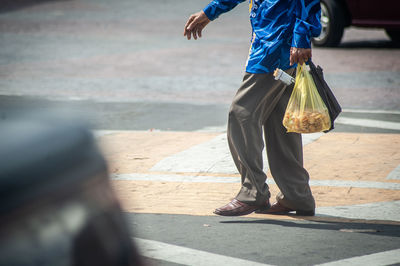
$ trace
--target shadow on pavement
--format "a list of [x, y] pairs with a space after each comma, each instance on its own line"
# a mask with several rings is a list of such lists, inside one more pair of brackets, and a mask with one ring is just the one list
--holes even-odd
[[380, 49], [378, 48], [387, 49], [399, 49], [400, 47], [400, 43], [391, 41], [389, 40], [372, 40], [368, 41], [350, 41], [342, 42], [339, 47], [336, 48], [339, 49], [343, 48], [348, 49], [364, 49], [369, 48]]
[[1, 2], [0, 9], [0, 13], [4, 13], [14, 11], [32, 6], [39, 4], [41, 4], [47, 2], [71, 1], [73, 0], [5, 0]]
[[[260, 224], [277, 225], [287, 227], [292, 227], [308, 229], [329, 230], [352, 233], [360, 233], [377, 235], [382, 236], [389, 236], [400, 237], [400, 228], [398, 225], [381, 223], [366, 223], [359, 221], [358, 222], [322, 220], [314, 221], [316, 223], [303, 223], [300, 221], [296, 221], [264, 219], [258, 220], [240, 220], [224, 221], [220, 221], [220, 223], [227, 224]], [[308, 218], [307, 221], [311, 221]]]
[[54, 109], [46, 113], [28, 113], [1, 121], [0, 144], [0, 193], [0, 265], [8, 266], [13, 265], [27, 266], [42, 265], [72, 265], [76, 266], [93, 265], [133, 266], [144, 265], [130, 236], [130, 232], [119, 202], [110, 184], [107, 163], [85, 121]]

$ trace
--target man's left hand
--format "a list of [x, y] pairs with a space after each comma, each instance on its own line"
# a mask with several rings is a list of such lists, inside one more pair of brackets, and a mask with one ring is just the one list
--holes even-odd
[[306, 49], [305, 48], [301, 48], [291, 47], [290, 52], [290, 65], [293, 65], [294, 63], [298, 63], [301, 65], [306, 62], [312, 57], [312, 53], [310, 48]]

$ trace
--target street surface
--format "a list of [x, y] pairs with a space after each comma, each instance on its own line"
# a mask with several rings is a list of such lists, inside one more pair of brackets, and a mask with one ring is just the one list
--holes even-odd
[[[391, 42], [383, 30], [350, 28], [345, 33], [341, 46], [337, 48], [313, 48], [313, 61], [322, 66], [327, 80], [344, 109], [337, 121], [335, 130], [329, 133], [303, 135], [305, 165], [311, 176], [310, 184], [317, 203], [316, 216], [311, 218], [254, 214], [245, 217], [227, 218], [213, 215], [211, 211], [229, 201], [238, 191], [240, 178], [230, 157], [225, 135], [229, 104], [241, 82], [250, 41], [250, 27], [248, 19], [248, 6], [244, 3], [207, 26], [201, 39], [189, 41], [183, 37], [183, 27], [189, 15], [207, 5], [207, 0], [156, 0], [148, 1], [126, 0], [111, 1], [99, 0], [25, 1], [9, 1], [0, 8], [0, 121], [35, 110], [45, 112], [60, 109], [88, 121], [109, 163], [111, 182], [120, 199], [132, 231], [132, 238], [139, 246], [148, 263], [154, 265], [344, 265], [400, 265], [400, 46]], [[267, 174], [272, 196], [279, 192], [269, 172]], [[268, 171], [267, 158], [264, 169]]]

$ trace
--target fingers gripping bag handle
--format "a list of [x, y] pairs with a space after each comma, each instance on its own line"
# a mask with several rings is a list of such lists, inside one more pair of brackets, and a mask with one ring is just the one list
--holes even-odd
[[287, 106], [283, 120], [283, 124], [287, 130], [287, 132], [306, 133], [311, 133], [324, 131], [330, 129], [331, 123], [329, 113], [327, 108], [319, 94], [311, 75], [304, 64], [297, 66], [295, 84]]

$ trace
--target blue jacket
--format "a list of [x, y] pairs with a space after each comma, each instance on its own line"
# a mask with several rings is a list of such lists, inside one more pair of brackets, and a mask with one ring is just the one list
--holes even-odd
[[[250, 21], [252, 28], [252, 32], [251, 45], [248, 59], [246, 65], [246, 72], [253, 73], [267, 73], [272, 72], [277, 68], [286, 69], [291, 68], [289, 60], [290, 56], [290, 47], [307, 48], [311, 48], [311, 37], [318, 36], [321, 30], [320, 19], [320, 0], [249, 0]], [[203, 10], [210, 20], [214, 20], [221, 14], [230, 11], [237, 5], [246, 0], [213, 0]]]

